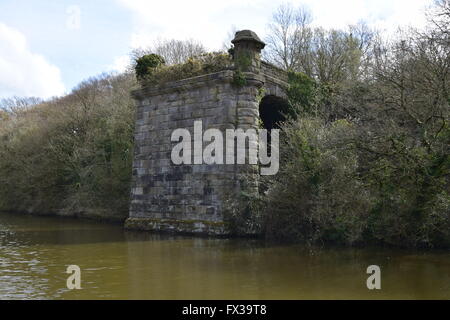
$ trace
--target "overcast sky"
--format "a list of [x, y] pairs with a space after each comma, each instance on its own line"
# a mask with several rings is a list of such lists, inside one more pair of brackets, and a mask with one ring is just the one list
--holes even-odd
[[384, 30], [386, 34], [393, 33], [399, 25], [424, 26], [424, 8], [432, 4], [432, 0], [306, 0], [291, 1], [261, 0], [188, 0], [184, 1], [166, 0], [57, 0], [0, 0], [0, 98], [11, 96], [36, 96], [46, 98], [67, 93], [82, 80], [105, 71], [122, 70], [126, 66], [129, 52], [134, 48], [147, 46], [156, 38], [194, 39], [200, 41], [210, 50], [219, 49], [234, 25], [237, 29], [252, 29], [264, 40], [266, 26], [276, 8], [282, 3], [291, 2], [294, 6], [301, 5], [308, 6], [314, 16], [314, 24], [328, 28], [343, 28], [360, 20]]

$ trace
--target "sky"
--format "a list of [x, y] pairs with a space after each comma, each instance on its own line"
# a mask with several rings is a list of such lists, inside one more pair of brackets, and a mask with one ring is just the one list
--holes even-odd
[[312, 12], [314, 25], [326, 28], [342, 28], [364, 20], [368, 25], [379, 28], [386, 34], [393, 34], [399, 26], [411, 26], [422, 27], [425, 23], [424, 8], [433, 4], [432, 0], [301, 0], [294, 1], [279, 0], [157, 0], [0, 0], [0, 99], [15, 96], [31, 96], [45, 98], [63, 95], [70, 92], [79, 82], [104, 72], [121, 72], [127, 66], [131, 49], [150, 46], [156, 39], [193, 39], [202, 43], [210, 50], [220, 50], [232, 29], [252, 29], [264, 40], [267, 25], [278, 6], [288, 2], [295, 6], [306, 6]]

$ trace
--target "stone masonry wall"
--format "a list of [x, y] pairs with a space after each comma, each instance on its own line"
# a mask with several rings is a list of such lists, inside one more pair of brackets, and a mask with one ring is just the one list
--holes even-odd
[[[187, 128], [190, 132], [193, 146], [194, 130], [194, 121], [201, 120], [203, 124], [203, 133], [206, 129], [213, 128], [221, 130], [225, 138], [225, 130], [229, 128], [257, 128], [259, 114], [258, 95], [266, 81], [272, 92], [283, 91], [276, 81], [267, 81], [263, 74], [256, 72], [244, 72], [246, 85], [238, 87], [233, 84], [234, 71], [229, 70], [169, 83], [159, 87], [145, 88], [133, 92], [137, 108], [135, 138], [135, 153], [133, 165], [133, 182], [131, 194], [130, 216], [125, 223], [127, 228], [136, 229], [214, 235], [225, 235], [229, 232], [224, 214], [223, 200], [226, 194], [238, 188], [237, 179], [239, 173], [246, 165], [173, 164], [171, 160], [171, 151], [176, 142], [171, 142], [171, 134], [177, 128]], [[274, 78], [272, 73], [268, 77]]]

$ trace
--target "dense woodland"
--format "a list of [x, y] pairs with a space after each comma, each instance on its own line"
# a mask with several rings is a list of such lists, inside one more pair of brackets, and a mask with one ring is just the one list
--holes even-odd
[[[450, 197], [449, 193], [450, 147], [449, 107], [450, 41], [450, 1], [439, 0], [426, 13], [429, 25], [422, 30], [409, 29], [399, 30], [395, 39], [389, 39], [362, 23], [343, 30], [328, 30], [311, 26], [311, 14], [304, 8], [296, 8], [286, 5], [279, 7], [268, 26], [264, 59], [289, 72], [290, 87], [288, 91], [290, 109], [285, 122], [280, 124], [282, 131], [280, 172], [275, 176], [258, 177], [260, 189], [257, 194], [243, 190], [237, 202], [230, 203], [228, 209], [232, 225], [239, 226], [252, 224], [268, 239], [308, 242], [354, 244], [378, 243], [415, 247], [433, 247], [450, 246]], [[139, 69], [139, 63], [120, 75], [105, 74], [85, 81], [66, 96], [45, 101], [33, 98], [12, 98], [2, 100], [0, 113], [0, 210], [96, 216], [122, 220], [128, 213], [128, 207], [133, 149], [134, 105], [129, 92], [138, 86], [135, 71]], [[150, 61], [153, 79], [170, 81], [174, 75], [188, 76], [215, 70], [229, 62], [227, 54], [207, 55], [203, 46], [195, 41], [168, 40], [156, 43], [154, 47], [133, 52], [134, 62], [152, 53], [161, 57], [156, 64]]]

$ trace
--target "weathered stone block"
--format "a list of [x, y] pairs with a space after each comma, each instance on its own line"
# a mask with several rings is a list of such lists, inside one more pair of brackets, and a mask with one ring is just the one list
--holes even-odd
[[[136, 115], [135, 146], [133, 166], [133, 183], [131, 193], [130, 216], [125, 226], [132, 229], [226, 236], [230, 231], [223, 215], [223, 206], [224, 194], [236, 189], [238, 172], [250, 166], [246, 165], [222, 164], [208, 165], [203, 162], [203, 157], [195, 158], [200, 164], [190, 164], [174, 165], [171, 160], [171, 149], [176, 144], [170, 141], [173, 130], [180, 128], [188, 129], [193, 140], [193, 128], [195, 120], [203, 120], [203, 130], [214, 128], [221, 130], [237, 128], [256, 128], [259, 114], [259, 88], [263, 87], [268, 94], [283, 94], [287, 77], [277, 69], [260, 61], [260, 52], [264, 45], [253, 32], [245, 30], [237, 34], [233, 41], [235, 45], [235, 60], [240, 56], [250, 54], [252, 61], [245, 69], [246, 85], [239, 87], [233, 83], [234, 71], [228, 70], [173, 82], [157, 87], [145, 87], [133, 92], [137, 109]], [[227, 150], [235, 151], [227, 146], [224, 150], [224, 156]], [[249, 149], [257, 149], [254, 142]]]

